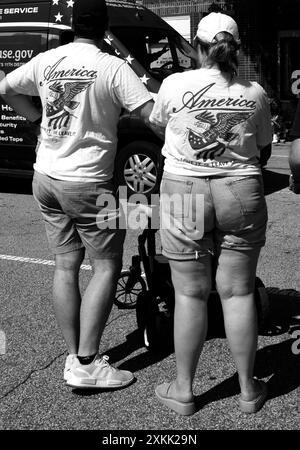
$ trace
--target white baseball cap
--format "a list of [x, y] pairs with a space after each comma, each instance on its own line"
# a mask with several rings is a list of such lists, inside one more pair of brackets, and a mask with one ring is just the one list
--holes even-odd
[[236, 23], [233, 18], [225, 14], [218, 12], [213, 12], [202, 18], [198, 25], [196, 37], [198, 37], [201, 42], [212, 44], [216, 35], [221, 32], [226, 32], [232, 35], [235, 41], [238, 43], [240, 42], [239, 37], [238, 27]]

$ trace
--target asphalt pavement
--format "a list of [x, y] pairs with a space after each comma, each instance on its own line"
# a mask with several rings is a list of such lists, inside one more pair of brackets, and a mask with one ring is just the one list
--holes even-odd
[[[161, 405], [155, 398], [154, 389], [158, 383], [173, 379], [176, 370], [174, 354], [156, 355], [146, 350], [138, 338], [135, 310], [113, 307], [100, 347], [100, 352], [110, 356], [110, 362], [121, 368], [135, 372], [136, 382], [125, 389], [114, 391], [77, 391], [67, 387], [62, 378], [66, 351], [53, 314], [51, 287], [53, 272], [53, 258], [48, 248], [42, 222], [27, 182], [14, 179], [1, 179], [0, 184], [0, 363], [1, 368], [0, 387], [0, 430], [111, 430], [146, 430], [185, 430], [190, 432], [202, 430], [300, 430], [300, 400], [299, 396], [300, 372], [300, 197], [288, 190], [288, 144], [273, 145], [273, 154], [264, 172], [265, 188], [269, 212], [267, 243], [261, 254], [257, 273], [266, 286], [270, 302], [270, 314], [264, 328], [260, 332], [255, 374], [269, 383], [269, 398], [263, 409], [255, 415], [245, 415], [237, 408], [238, 386], [235, 368], [223, 332], [215, 328], [206, 342], [197, 371], [194, 387], [199, 409], [192, 417], [181, 417]], [[126, 239], [124, 268], [130, 267], [132, 255], [137, 251], [137, 231], [129, 231]], [[85, 267], [81, 272], [81, 289], [86, 286], [91, 275], [89, 268]]]

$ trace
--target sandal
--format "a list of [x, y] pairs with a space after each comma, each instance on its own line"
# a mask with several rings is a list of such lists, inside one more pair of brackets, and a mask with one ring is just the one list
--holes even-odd
[[263, 406], [267, 397], [268, 392], [266, 383], [262, 381], [258, 380], [257, 380], [261, 387], [261, 391], [260, 393], [255, 399], [248, 401], [241, 399], [241, 396], [239, 399], [239, 406], [241, 411], [249, 414], [258, 412]]
[[196, 406], [194, 401], [185, 402], [177, 400], [169, 395], [169, 390], [171, 386], [172, 382], [168, 383], [163, 383], [156, 387], [155, 391], [156, 395], [160, 401], [162, 403], [169, 408], [181, 415], [193, 415], [196, 411]]

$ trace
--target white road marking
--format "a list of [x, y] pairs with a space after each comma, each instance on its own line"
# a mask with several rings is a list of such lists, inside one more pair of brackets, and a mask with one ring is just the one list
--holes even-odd
[[[46, 260], [35, 258], [23, 257], [11, 255], [6, 255], [0, 254], [0, 259], [5, 260], [34, 264], [38, 264], [50, 266], [54, 266], [55, 262], [52, 260]], [[83, 264], [82, 266], [81, 264], [81, 269], [86, 270], [90, 270], [92, 269], [90, 265], [87, 265]]]

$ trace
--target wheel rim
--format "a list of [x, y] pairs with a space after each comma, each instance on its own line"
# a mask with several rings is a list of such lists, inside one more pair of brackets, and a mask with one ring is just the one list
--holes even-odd
[[120, 276], [117, 283], [117, 288], [115, 296], [115, 304], [124, 309], [135, 309], [138, 295], [141, 291], [145, 289], [142, 279], [137, 279], [134, 284], [134, 285], [130, 287], [130, 291], [127, 287], [127, 285], [129, 274], [125, 274]]
[[133, 191], [139, 193], [146, 193], [151, 191], [155, 187], [157, 179], [157, 168], [154, 161], [148, 156], [144, 154], [133, 154], [127, 161], [124, 168], [124, 175], [125, 181], [128, 187]]

